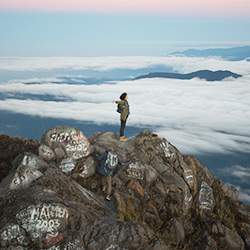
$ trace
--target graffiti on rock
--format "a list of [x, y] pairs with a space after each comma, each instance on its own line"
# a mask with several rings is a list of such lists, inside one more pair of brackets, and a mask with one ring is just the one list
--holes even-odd
[[63, 141], [66, 145], [66, 150], [69, 156], [70, 156], [75, 159], [78, 159], [83, 157], [87, 155], [88, 153], [88, 143], [87, 139], [82, 132], [78, 132], [74, 129], [70, 128], [71, 129], [66, 129], [62, 131], [56, 131], [51, 134], [50, 138], [52, 142], [59, 142], [63, 143]]
[[26, 245], [29, 243], [26, 241], [25, 232], [19, 225], [9, 225], [2, 233], [0, 237], [1, 241], [0, 242], [1, 242], [0, 246], [2, 247], [7, 246], [13, 242], [13, 240], [17, 241], [18, 244], [22, 245]]
[[117, 244], [113, 245], [112, 243], [111, 245], [104, 249], [106, 250], [110, 250], [121, 249]]
[[21, 227], [25, 229], [28, 234], [30, 235], [33, 240], [38, 238], [42, 238], [51, 235], [57, 235], [60, 228], [61, 232], [67, 226], [69, 213], [67, 209], [64, 205], [60, 204], [40, 204], [35, 206], [33, 205], [29, 206], [28, 208], [21, 211], [16, 215], [17, 220]]
[[27, 166], [28, 166], [32, 168], [37, 169], [37, 161], [36, 157], [34, 157], [30, 155], [25, 155], [23, 159], [21, 164]]
[[54, 153], [51, 148], [50, 148], [45, 145], [41, 145], [39, 148], [40, 151], [42, 155], [49, 157], [53, 157], [54, 155]]
[[129, 185], [132, 189], [137, 191], [143, 198], [145, 193], [145, 192], [142, 187], [142, 186], [135, 182], [131, 180], [129, 184]]
[[12, 190], [20, 188], [22, 186], [28, 185], [43, 175], [40, 171], [37, 170], [27, 166], [21, 165], [17, 170], [14, 176], [10, 185], [10, 189], [12, 189]]
[[64, 238], [62, 233], [54, 235], [47, 235], [45, 241], [46, 245], [49, 246], [53, 246], [57, 244], [58, 243], [64, 239], [62, 238]]
[[185, 178], [187, 182], [190, 187], [193, 187], [194, 183], [193, 178], [193, 173], [191, 169], [185, 169], [184, 172], [184, 178]]
[[73, 241], [68, 243], [64, 246], [63, 247], [59, 246], [53, 246], [47, 249], [48, 250], [85, 250], [85, 249], [82, 245], [81, 247], [80, 240], [77, 239]]
[[60, 164], [59, 168], [65, 173], [70, 173], [75, 167], [75, 163], [73, 159], [71, 158], [66, 158], [68, 159], [63, 159]]
[[176, 157], [174, 152], [171, 152], [170, 147], [170, 146], [169, 142], [164, 140], [165, 141], [161, 141], [160, 144], [160, 146], [163, 150], [166, 158], [170, 158], [171, 160], [175, 160]]
[[212, 190], [211, 188], [206, 182], [202, 182], [201, 184], [201, 188], [199, 194], [199, 198], [200, 206], [199, 206], [201, 209], [212, 210], [213, 205], [213, 201], [211, 197], [213, 195], [211, 194]]
[[83, 164], [83, 169], [81, 173], [78, 175], [80, 176], [84, 178], [84, 177], [88, 176], [88, 174], [90, 170], [92, 167], [91, 165], [88, 165], [84, 163], [83, 162], [84, 166]]
[[77, 143], [74, 139], [73, 141], [68, 143], [66, 146], [66, 150], [69, 155], [74, 158], [77, 159], [81, 158], [87, 155], [88, 153], [88, 142], [86, 141], [81, 141]]
[[129, 164], [127, 169], [128, 177], [135, 178], [141, 180], [144, 178], [144, 174], [145, 166], [142, 165], [137, 162], [134, 163], [131, 163]]

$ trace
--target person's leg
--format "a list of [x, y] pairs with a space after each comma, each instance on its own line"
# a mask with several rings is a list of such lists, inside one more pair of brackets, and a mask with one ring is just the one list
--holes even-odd
[[107, 176], [106, 178], [107, 182], [107, 195], [110, 195], [111, 193], [111, 188], [112, 190], [111, 183], [112, 177], [111, 176]]
[[106, 176], [102, 175], [101, 178], [102, 186], [102, 190], [105, 191], [106, 189]]
[[124, 131], [126, 123], [126, 119], [125, 121], [123, 120], [121, 120], [120, 131], [120, 135], [121, 137], [124, 136]]

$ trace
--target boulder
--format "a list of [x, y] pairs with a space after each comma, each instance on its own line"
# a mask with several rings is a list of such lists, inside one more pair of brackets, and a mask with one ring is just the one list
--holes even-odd
[[[40, 148], [41, 156], [48, 160], [55, 155], [51, 154], [51, 148], [57, 158], [71, 158], [75, 160], [85, 157], [89, 156], [93, 152], [93, 148], [88, 141], [84, 134], [77, 128], [73, 127], [57, 126], [45, 132], [44, 133], [41, 140], [41, 144], [47, 146], [42, 148], [45, 149], [45, 154]], [[50, 149], [46, 148], [49, 147]]]

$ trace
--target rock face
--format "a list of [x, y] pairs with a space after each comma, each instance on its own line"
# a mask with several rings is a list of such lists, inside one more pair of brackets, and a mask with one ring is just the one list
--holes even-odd
[[[204, 164], [192, 156], [184, 156], [167, 140], [145, 130], [135, 137], [125, 142], [121, 142], [116, 134], [110, 132], [95, 135], [88, 140], [79, 129], [67, 127], [56, 127], [43, 134], [40, 145], [36, 144], [35, 150], [28, 152], [21, 150], [9, 167], [8, 176], [3, 179], [0, 185], [0, 249], [118, 249], [250, 249], [250, 209], [239, 202], [237, 190], [233, 187], [225, 186], [222, 182], [211, 175]], [[101, 154], [109, 147], [113, 147], [121, 161], [125, 164], [115, 170], [115, 175], [112, 179], [112, 201], [105, 201], [105, 194], [101, 190], [101, 178], [97, 172], [99, 164], [96, 156]], [[5, 142], [16, 141], [10, 138]]]

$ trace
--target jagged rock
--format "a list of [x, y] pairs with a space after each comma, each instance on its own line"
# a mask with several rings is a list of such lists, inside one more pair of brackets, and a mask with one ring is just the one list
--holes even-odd
[[237, 189], [235, 189], [237, 188], [233, 186], [223, 185], [222, 190], [223, 188], [223, 190], [226, 194], [228, 196], [232, 199], [236, 201], [240, 200], [239, 199], [239, 193]]
[[[84, 241], [89, 242], [87, 245], [87, 249], [91, 250], [102, 249], [144, 249], [153, 238], [155, 234], [146, 226], [131, 222], [118, 223], [114, 221], [107, 221], [105, 222], [99, 222], [93, 225], [91, 229], [86, 230], [88, 233], [84, 237]], [[159, 239], [159, 243], [161, 242]]]
[[0, 182], [8, 175], [12, 167], [12, 163], [15, 158], [20, 154], [22, 154], [25, 152], [31, 152], [37, 155], [38, 154], [38, 150], [39, 142], [31, 139], [25, 139], [17, 137], [8, 136], [6, 135], [0, 134]]
[[[86, 226], [93, 221], [97, 219], [102, 219], [103, 215], [107, 214], [108, 209], [104, 203], [90, 191], [84, 188], [74, 181], [70, 179], [57, 168], [53, 165], [48, 165], [45, 169], [46, 163], [40, 168], [39, 164], [41, 160], [34, 157], [31, 164], [27, 165], [22, 165], [23, 161], [13, 173], [13, 177], [19, 176], [21, 166], [37, 172], [36, 166], [41, 170], [40, 175], [35, 178], [28, 172], [22, 172], [23, 182], [20, 181], [20, 188], [13, 188], [0, 193], [0, 211], [5, 211], [0, 213], [1, 227], [0, 233], [1, 241], [1, 249], [9, 249], [10, 246], [14, 247], [21, 246], [25, 249], [52, 249], [56, 245], [63, 249], [70, 245], [74, 245], [74, 249], [85, 249], [82, 239]], [[1, 184], [1, 188], [7, 184], [5, 179]], [[10, 177], [5, 178], [10, 180]]]
[[[94, 135], [87, 141], [82, 132], [76, 128], [60, 126], [45, 132], [37, 156], [39, 143], [36, 144], [35, 154], [22, 151], [9, 167], [9, 175], [0, 183], [0, 249], [51, 249], [77, 249], [156, 249], [249, 249], [250, 241], [250, 208], [244, 206], [238, 201], [237, 194], [233, 187], [228, 187], [210, 174], [205, 165], [193, 156], [183, 156], [170, 142], [146, 130], [126, 142], [122, 142], [115, 133], [109, 132]], [[112, 181], [112, 201], [104, 201], [106, 194], [101, 191], [101, 177], [96, 173], [100, 163], [96, 157], [104, 152], [109, 147], [113, 147], [117, 153], [120, 160], [126, 164], [116, 169]]]
[[38, 158], [37, 156], [31, 153], [25, 153], [24, 156], [19, 156], [14, 160], [13, 164], [13, 168], [11, 171], [10, 175], [8, 176], [1, 182], [0, 187], [0, 192], [2, 191], [3, 193], [8, 191], [9, 190], [13, 190], [25, 187], [32, 183], [35, 180], [41, 177], [44, 174], [39, 170], [44, 170], [47, 166], [47, 164], [39, 159]]
[[180, 242], [184, 241], [185, 235], [184, 227], [183, 222], [180, 218], [173, 218], [171, 222], [170, 230], [170, 234], [171, 234], [173, 238], [172, 245], [173, 243], [178, 246], [180, 243]]
[[243, 241], [239, 235], [237, 233], [223, 225], [222, 223], [218, 222], [212, 226], [212, 231], [215, 236], [218, 236], [217, 246], [221, 249], [241, 250], [245, 249], [245, 245]]
[[198, 249], [206, 250], [217, 249], [217, 245], [216, 242], [206, 230], [205, 233], [204, 231], [200, 238], [200, 243], [201, 241], [200, 248]]
[[245, 249], [248, 250], [250, 249], [250, 234], [249, 236], [250, 229], [250, 225], [245, 223], [242, 223], [242, 227], [239, 231], [239, 234], [243, 240], [245, 244]]
[[97, 171], [99, 166], [98, 161], [96, 158], [96, 157], [90, 155], [86, 158], [83, 159], [78, 162], [78, 167], [77, 172], [78, 176], [85, 179], [96, 174]]

